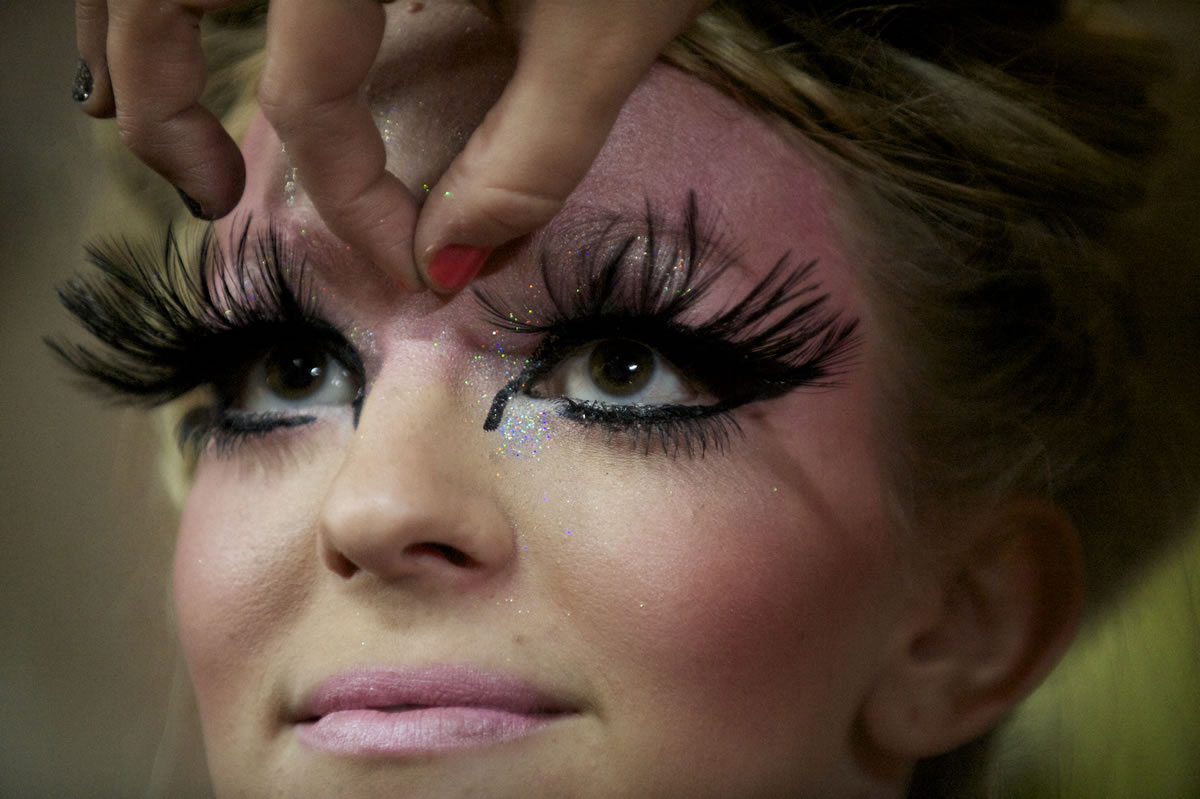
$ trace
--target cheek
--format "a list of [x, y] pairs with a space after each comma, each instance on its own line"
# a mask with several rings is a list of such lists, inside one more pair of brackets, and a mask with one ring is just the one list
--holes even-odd
[[[756, 669], [779, 647], [762, 647], [765, 640], [820, 651], [844, 630], [846, 621], [861, 614], [882, 577], [879, 560], [841, 526], [766, 487], [726, 486], [731, 495], [697, 495], [693, 488], [674, 492], [675, 502], [639, 503], [645, 512], [602, 522], [628, 530], [595, 555], [604, 560], [594, 571], [610, 578], [597, 583], [592, 595], [604, 597], [619, 585], [626, 611], [633, 611], [629, 630], [643, 629], [644, 637], [659, 644], [665, 652], [690, 651], [710, 665], [746, 663]], [[614, 598], [594, 610], [618, 611], [621, 600]], [[778, 659], [795, 666], [793, 648]], [[863, 536], [861, 525], [853, 534]], [[619, 584], [611, 577], [620, 573]]]
[[801, 396], [784, 408], [742, 415], [747, 437], [732, 442], [727, 453], [690, 461], [634, 457], [573, 464], [569, 470], [545, 463], [553, 471], [576, 475], [557, 508], [550, 508], [530, 526], [558, 532], [552, 595], [564, 599], [572, 624], [570, 635], [602, 670], [615, 719], [631, 752], [639, 745], [672, 749], [682, 758], [695, 760], [695, 752], [731, 752], [769, 773], [784, 767], [825, 769], [845, 747], [850, 729], [876, 674], [904, 599], [899, 539], [884, 519], [881, 484], [860, 397], [851, 390]]
[[224, 709], [230, 708], [249, 676], [247, 665], [275, 643], [302, 609], [314, 561], [304, 533], [311, 528], [314, 512], [312, 483], [283, 469], [277, 474], [261, 469], [245, 469], [215, 464], [199, 469], [182, 518], [174, 566], [174, 596], [180, 636], [206, 726]]
[[598, 510], [576, 521], [570, 558], [564, 558], [560, 591], [572, 598], [571, 611], [596, 658], [611, 665], [608, 673], [630, 705], [647, 702], [685, 722], [703, 712], [710, 720], [723, 712], [779, 721], [781, 730], [809, 716], [816, 724], [848, 721], [871, 674], [897, 586], [891, 538], [881, 523], [873, 487], [862, 480], [848, 503], [841, 477], [847, 476], [834, 460], [826, 470], [810, 474], [793, 463], [785, 476], [757, 463], [730, 464], [714, 460], [685, 479], [664, 479], [662, 468], [608, 487], [604, 497], [573, 503]]

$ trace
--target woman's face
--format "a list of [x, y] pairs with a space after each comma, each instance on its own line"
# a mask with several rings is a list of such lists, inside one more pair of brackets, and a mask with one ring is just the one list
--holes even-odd
[[[302, 194], [285, 189], [289, 166], [268, 126], [256, 120], [245, 145], [251, 181], [241, 207], [259, 231], [269, 218], [287, 246], [306, 261], [306, 296], [362, 360], [363, 400], [349, 355], [312, 377], [313, 347], [267, 353], [236, 382], [235, 411], [293, 416], [293, 423], [210, 443], [202, 455], [182, 525], [175, 574], [178, 615], [218, 792], [224, 795], [665, 796], [829, 795], [864, 784], [854, 725], [905, 603], [900, 551], [884, 513], [872, 425], [873, 335], [855, 278], [856, 254], [836, 220], [846, 200], [820, 163], [709, 87], [660, 65], [633, 95], [598, 162], [556, 223], [500, 254], [478, 284], [501, 314], [553, 330], [520, 333], [488, 315], [470, 292], [449, 300], [406, 293], [325, 234]], [[496, 95], [512, 63], [498, 36], [469, 10], [436, 6], [393, 26], [373, 93], [394, 171], [416, 189], [433, 181]], [[778, 305], [785, 312], [827, 293], [827, 301], [784, 326], [772, 356], [764, 332], [781, 314], [723, 316], [783, 259], [787, 276], [815, 261], [798, 286], [814, 291]], [[597, 268], [610, 259], [620, 265], [606, 280], [656, 291], [601, 315]], [[700, 257], [687, 253], [689, 192], [695, 193], [697, 235], [720, 240]], [[681, 275], [719, 275], [686, 306]], [[652, 231], [656, 247], [648, 264], [636, 259]], [[727, 329], [694, 330], [722, 317]]]

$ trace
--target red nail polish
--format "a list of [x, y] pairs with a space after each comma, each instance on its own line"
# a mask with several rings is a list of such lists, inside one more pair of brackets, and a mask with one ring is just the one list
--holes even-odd
[[444, 247], [436, 253], [429, 265], [429, 276], [439, 289], [454, 292], [459, 291], [466, 287], [479, 271], [490, 254], [490, 249], [452, 244]]

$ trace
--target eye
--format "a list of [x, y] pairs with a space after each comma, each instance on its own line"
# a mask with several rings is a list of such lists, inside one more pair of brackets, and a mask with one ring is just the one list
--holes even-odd
[[606, 339], [586, 345], [565, 358], [529, 388], [529, 395], [540, 398], [568, 398], [576, 401], [614, 405], [644, 405], [648, 406], [709, 404], [716, 401], [681, 373], [674, 365], [655, 350], [642, 343], [628, 339]]
[[330, 346], [322, 341], [300, 339], [279, 344], [269, 349], [249, 366], [237, 390], [230, 392], [229, 408], [248, 413], [273, 413], [317, 406], [353, 405], [361, 397], [362, 387], [361, 379], [330, 351]]

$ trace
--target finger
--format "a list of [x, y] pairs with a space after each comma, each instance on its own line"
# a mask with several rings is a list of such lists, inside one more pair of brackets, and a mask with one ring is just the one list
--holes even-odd
[[688, 25], [704, 3], [685, 1], [645, 3], [640, 0], [613, 2], [531, 2], [524, 5], [517, 23], [520, 45], [518, 65], [511, 83], [431, 193], [419, 217], [415, 237], [415, 252], [423, 277], [435, 290], [454, 291], [466, 285], [490, 249], [543, 225], [553, 217], [593, 163], [628, 96], [669, 41]]
[[212, 219], [228, 213], [240, 199], [245, 179], [245, 167], [239, 150], [217, 118], [198, 103], [206, 81], [206, 67], [201, 46], [200, 21], [206, 11], [231, 5], [232, 0], [189, 0], [186, 6], [176, 0], [109, 0], [108, 65], [116, 106], [118, 128], [124, 142], [140, 159], [176, 186], [194, 215]]
[[79, 57], [72, 92], [72, 96], [84, 112], [94, 117], [105, 118], [113, 116], [115, 109], [107, 62], [106, 45], [108, 29], [108, 17], [107, 0], [76, 0], [76, 34]]
[[274, 6], [268, 16], [267, 61], [259, 88], [259, 105], [285, 145], [297, 170], [297, 178], [330, 231], [352, 245], [414, 290], [420, 286], [412, 259], [412, 232], [416, 217], [416, 202], [401, 182], [387, 171], [385, 146], [360, 89], [374, 61], [382, 39], [385, 15], [378, 0], [294, 0]]

